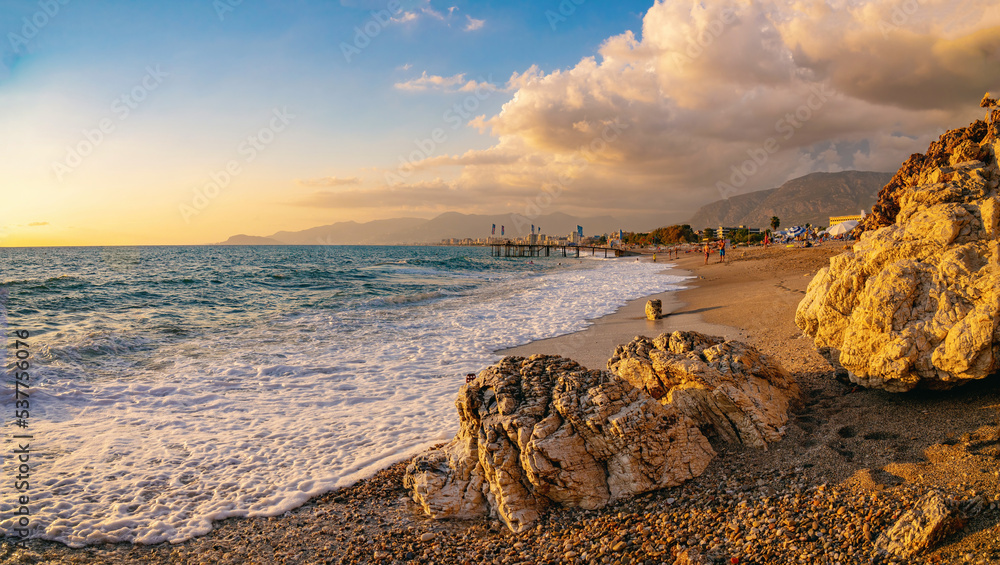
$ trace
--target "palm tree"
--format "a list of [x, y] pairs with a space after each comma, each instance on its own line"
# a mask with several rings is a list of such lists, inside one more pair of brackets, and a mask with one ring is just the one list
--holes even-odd
[[780, 224], [780, 219], [776, 216], [772, 216], [770, 220], [770, 225], [772, 229], [773, 230], [777, 230]]

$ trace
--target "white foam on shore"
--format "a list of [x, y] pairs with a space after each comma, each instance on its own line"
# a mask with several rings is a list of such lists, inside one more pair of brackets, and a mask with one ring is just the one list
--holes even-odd
[[[449, 297], [433, 302], [340, 312], [320, 311], [301, 312], [205, 339], [146, 345], [156, 351], [147, 371], [111, 381], [58, 377], [54, 371], [32, 392], [32, 458], [31, 503], [33, 535], [77, 547], [100, 542], [179, 542], [210, 531], [213, 521], [235, 516], [274, 516], [296, 507], [311, 497], [345, 486], [452, 436], [457, 429], [454, 399], [465, 373], [477, 371], [499, 359], [492, 351], [584, 329], [590, 320], [613, 312], [632, 299], [677, 288], [684, 278], [662, 275], [663, 265], [622, 259], [590, 262], [593, 268], [562, 271], [520, 281], [512, 280], [463, 296]], [[14, 531], [14, 499], [5, 497], [0, 507], [0, 528], [9, 536]], [[141, 336], [113, 336], [126, 343]], [[45, 364], [37, 364], [38, 375], [45, 376]]]

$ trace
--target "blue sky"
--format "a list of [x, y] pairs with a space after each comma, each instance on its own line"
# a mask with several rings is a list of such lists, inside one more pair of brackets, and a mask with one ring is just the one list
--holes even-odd
[[[785, 108], [795, 109], [810, 85], [825, 84], [843, 96], [835, 104], [852, 118], [838, 127], [831, 115], [814, 121], [742, 190], [765, 188], [800, 173], [848, 168], [891, 170], [907, 152], [921, 149], [943, 128], [961, 126], [976, 102], [908, 100], [900, 84], [927, 91], [926, 78], [866, 79], [847, 61], [871, 41], [887, 54], [870, 63], [892, 67], [897, 48], [917, 39], [952, 47], [987, 46], [981, 66], [996, 62], [994, 2], [952, 5], [945, 22], [930, 6], [887, 33], [878, 24], [892, 17], [892, 2], [872, 2], [864, 9], [817, 2], [806, 12], [733, 1], [709, 8], [696, 2], [600, 2], [593, 0], [526, 2], [320, 1], [184, 0], [170, 2], [38, 0], [0, 2], [0, 61], [0, 166], [5, 171], [4, 198], [19, 194], [19, 207], [0, 212], [0, 244], [203, 243], [241, 232], [262, 235], [346, 220], [435, 215], [444, 211], [495, 212], [522, 210], [558, 172], [575, 181], [558, 194], [572, 194], [545, 211], [650, 216], [649, 196], [656, 186], [675, 195], [662, 204], [663, 224], [719, 197], [718, 181], [760, 137], [714, 130], [720, 119], [749, 133], [756, 118], [765, 132]], [[592, 154], [578, 150], [619, 118], [630, 140]], [[962, 95], [983, 89], [989, 80], [962, 74]], [[677, 63], [694, 37], [706, 44], [689, 63]], [[403, 160], [416, 170], [396, 185], [389, 179]], [[712, 162], [670, 161], [689, 149]], [[614, 205], [601, 198], [616, 189], [627, 193]], [[824, 37], [824, 21], [845, 32]], [[943, 75], [937, 87], [943, 90], [957, 79]], [[474, 109], [455, 119], [455, 104]], [[722, 8], [740, 15], [731, 22]], [[723, 142], [725, 151], [704, 150]], [[772, 53], [775, 40], [786, 52]], [[221, 176], [235, 162], [235, 174]]]

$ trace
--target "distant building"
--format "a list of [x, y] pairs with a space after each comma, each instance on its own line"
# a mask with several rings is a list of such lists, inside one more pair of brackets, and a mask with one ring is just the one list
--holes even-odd
[[729, 227], [719, 226], [715, 234], [715, 237], [725, 239], [731, 237], [735, 232], [741, 229], [746, 229], [749, 234], [761, 234], [761, 228], [748, 228], [743, 225], [736, 227]]
[[862, 221], [866, 214], [862, 213], [858, 215], [833, 216], [829, 217], [829, 226], [833, 226], [840, 223], [847, 221]]

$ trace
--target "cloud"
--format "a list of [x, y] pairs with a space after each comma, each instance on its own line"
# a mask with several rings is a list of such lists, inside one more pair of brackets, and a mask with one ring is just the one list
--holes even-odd
[[31, 227], [46, 226], [51, 224], [48, 222], [32, 222], [27, 224], [28, 227]]
[[407, 81], [395, 83], [394, 88], [401, 90], [413, 92], [435, 91], [450, 92], [474, 92], [481, 89], [496, 90], [496, 86], [487, 81], [466, 80], [464, 72], [448, 77], [436, 75], [429, 75], [424, 70], [420, 77]]
[[[995, 69], [1000, 67], [1000, 0], [922, 0], [906, 14], [898, 0], [803, 2], [686, 1], [658, 2], [645, 13], [640, 34], [630, 31], [606, 39], [595, 55], [582, 58], [574, 67], [546, 72], [536, 66], [512, 75], [506, 86], [513, 96], [496, 115], [476, 117], [468, 123], [495, 138], [494, 146], [485, 151], [430, 158], [414, 166], [423, 172], [444, 175], [452, 186], [480, 195], [522, 193], [540, 194], [541, 187], [555, 183], [564, 187], [547, 210], [578, 208], [640, 212], [656, 208], [683, 221], [699, 206], [726, 196], [775, 186], [807, 172], [852, 169], [894, 171], [909, 154], [922, 150], [944, 129], [963, 126], [981, 114], [977, 104], [984, 91], [998, 87]], [[402, 90], [456, 90], [465, 82], [464, 75], [441, 77], [423, 74], [420, 78], [395, 85]], [[493, 198], [510, 208], [511, 199]]]
[[465, 31], [473, 31], [481, 29], [485, 24], [485, 20], [479, 19], [475, 19], [468, 15], [466, 15], [467, 23], [465, 27]]
[[317, 186], [328, 187], [360, 184], [361, 180], [357, 177], [340, 178], [331, 176], [311, 179], [296, 179], [296, 183], [302, 186]]
[[408, 71], [412, 68], [412, 64], [411, 63], [407, 63], [396, 67], [396, 70]]
[[449, 7], [444, 12], [433, 7], [430, 0], [416, 0], [418, 1], [405, 2], [399, 13], [391, 20], [396, 23], [405, 23], [414, 22], [426, 17], [445, 23], [450, 27], [455, 12], [458, 11], [458, 7], [454, 6]]
[[396, 23], [405, 23], [412, 22], [417, 20], [419, 16], [416, 12], [404, 12], [392, 18], [392, 21]]
[[356, 209], [386, 208], [427, 211], [443, 211], [475, 207], [482, 197], [473, 191], [462, 190], [454, 184], [438, 179], [416, 182], [400, 186], [383, 186], [374, 188], [339, 191], [318, 191], [290, 205], [317, 208]]

